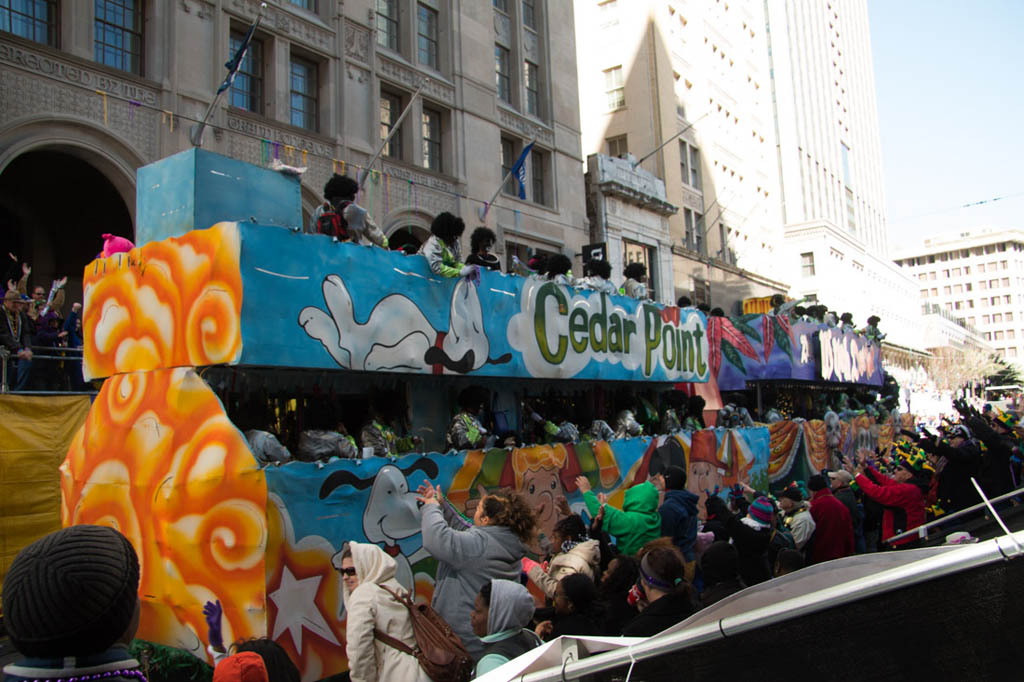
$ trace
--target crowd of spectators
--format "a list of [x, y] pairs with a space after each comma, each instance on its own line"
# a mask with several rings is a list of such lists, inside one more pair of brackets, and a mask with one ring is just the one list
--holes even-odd
[[[33, 286], [29, 295], [29, 278], [33, 269], [26, 263], [21, 263], [20, 278], [9, 277], [3, 296], [3, 321], [0, 325], [0, 352], [6, 355], [8, 388], [15, 391], [26, 390], [81, 390], [85, 388], [81, 370], [80, 356], [74, 353], [70, 354], [64, 349], [82, 349], [82, 303], [74, 303], [66, 317], [63, 313], [67, 277], [54, 280], [49, 291], [41, 285]], [[16, 269], [18, 262], [15, 254], [8, 254]]]
[[[614, 507], [603, 493], [595, 493], [585, 475], [576, 480], [590, 520], [572, 512], [564, 498], [557, 504], [564, 517], [554, 529], [550, 554], [538, 561], [527, 557], [538, 527], [533, 508], [516, 492], [503, 490], [480, 497], [471, 520], [461, 515], [436, 486], [420, 486], [423, 547], [437, 563], [432, 605], [475, 661], [477, 677], [557, 636], [652, 636], [749, 587], [821, 563], [863, 552], [914, 546], [917, 537], [896, 538], [930, 519], [975, 504], [967, 483], [975, 476], [990, 498], [1014, 490], [1019, 472], [1020, 440], [1013, 415], [979, 411], [959, 402], [962, 421], [947, 424], [942, 433], [904, 431], [888, 452], [860, 451], [840, 469], [788, 484], [774, 496], [742, 484], [708, 497], [702, 512], [681, 467], [669, 466], [624, 491], [622, 508]], [[146, 679], [126, 649], [138, 625], [138, 561], [133, 547], [120, 532], [100, 526], [72, 526], [35, 541], [15, 558], [3, 583], [5, 626], [14, 645], [27, 659], [5, 668], [6, 680], [84, 679], [101, 665], [105, 679], [124, 682]], [[416, 655], [417, 637], [408, 608], [400, 601], [395, 559], [375, 544], [347, 542], [336, 569], [342, 573], [349, 678], [356, 682], [429, 679]], [[220, 630], [221, 606], [213, 601], [205, 605], [215, 680], [298, 681], [298, 670], [281, 647], [268, 639], [241, 641], [226, 647]], [[540, 608], [527, 586], [532, 582], [546, 602]]]

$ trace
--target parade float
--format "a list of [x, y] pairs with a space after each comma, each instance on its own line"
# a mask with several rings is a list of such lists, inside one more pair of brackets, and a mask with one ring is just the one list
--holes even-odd
[[837, 354], [814, 344], [850, 345], [827, 330], [796, 330], [768, 315], [736, 323], [697, 312], [562, 286], [538, 279], [485, 271], [477, 284], [466, 278], [445, 279], [430, 272], [424, 259], [303, 233], [298, 179], [193, 148], [138, 171], [137, 247], [93, 262], [85, 269], [84, 376], [105, 381], [61, 468], [61, 515], [63, 524], [97, 523], [116, 527], [132, 541], [140, 558], [141, 638], [207, 656], [203, 603], [218, 598], [224, 607], [224, 641], [267, 636], [284, 646], [308, 681], [345, 670], [345, 616], [334, 558], [346, 540], [377, 543], [397, 559], [399, 580], [422, 601], [431, 598], [435, 563], [422, 548], [415, 490], [424, 482], [439, 484], [455, 507], [470, 513], [482, 493], [511, 486], [529, 498], [547, 535], [560, 516], [555, 501], [564, 494], [574, 509], [583, 509], [574, 478], [582, 474], [620, 506], [625, 489], [670, 463], [689, 469], [689, 487], [702, 496], [744, 481], [759, 488], [816, 472], [828, 463], [829, 445], [850, 451], [865, 430], [876, 442], [892, 439], [894, 424], [843, 422], [834, 435], [823, 421], [785, 421], [769, 426], [517, 448], [261, 465], [221, 399], [228, 390], [270, 382], [367, 387], [399, 377], [408, 382], [412, 418], [442, 431], [452, 412], [443, 399], [447, 383], [482, 382], [514, 412], [522, 385], [594, 388], [611, 383], [662, 389], [723, 381], [734, 371], [748, 377], [807, 373], [843, 382], [880, 372], [877, 352]]

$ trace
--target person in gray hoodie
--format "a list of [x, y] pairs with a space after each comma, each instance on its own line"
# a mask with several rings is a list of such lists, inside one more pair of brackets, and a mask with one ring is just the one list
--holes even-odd
[[423, 546], [438, 562], [432, 601], [432, 606], [460, 638], [471, 655], [478, 659], [483, 650], [483, 643], [474, 633], [470, 623], [470, 615], [481, 587], [492, 579], [518, 580], [526, 547], [535, 534], [537, 523], [532, 508], [514, 492], [486, 495], [478, 502], [472, 526], [449, 504], [441, 505], [441, 490], [421, 485], [419, 499], [423, 503], [422, 522]]
[[496, 579], [484, 585], [476, 597], [471, 617], [472, 630], [480, 637], [484, 650], [476, 665], [474, 677], [479, 677], [541, 644], [540, 638], [526, 627], [533, 617], [535, 607], [533, 599], [528, 590], [518, 582]]

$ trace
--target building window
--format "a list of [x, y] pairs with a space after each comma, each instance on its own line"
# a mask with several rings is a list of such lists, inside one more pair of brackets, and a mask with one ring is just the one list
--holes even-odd
[[511, 104], [511, 85], [510, 62], [510, 51], [506, 48], [499, 45], [495, 45], [495, 64], [497, 95], [503, 101]]
[[317, 10], [317, 0], [289, 0], [290, 3], [299, 7], [315, 13]]
[[[514, 141], [510, 138], [502, 137], [500, 141], [500, 149], [501, 175], [502, 179], [506, 178], [511, 171], [516, 159], [516, 146]], [[503, 193], [514, 196], [518, 196], [518, 186], [516, 178], [509, 176], [503, 187]]]
[[624, 83], [621, 65], [604, 71], [605, 79], [605, 87], [607, 99], [607, 107], [609, 111], [615, 110], [625, 106]]
[[623, 268], [633, 263], [640, 263], [644, 265], [647, 273], [647, 288], [653, 298], [653, 293], [656, 289], [655, 284], [655, 274], [653, 266], [654, 261], [652, 248], [641, 244], [624, 239]]
[[53, 47], [57, 47], [57, 41], [58, 11], [57, 0], [0, 0], [0, 31], [11, 33], [20, 37]]
[[699, 190], [701, 189], [701, 179], [700, 156], [699, 149], [680, 140], [680, 168], [682, 181]]
[[507, 14], [509, 10], [508, 5], [508, 0], [493, 0], [493, 4], [494, 8], [499, 10]]
[[536, 21], [536, 8], [535, 6], [536, 0], [522, 0], [522, 22], [525, 27], [536, 30], [537, 26]]
[[841, 159], [844, 185], [847, 189], [852, 187], [850, 176], [849, 149], [846, 144], [841, 142]]
[[[382, 90], [380, 97], [380, 139], [382, 143], [394, 128], [396, 123], [402, 112], [402, 102], [399, 96]], [[402, 134], [400, 128], [391, 138], [383, 150], [383, 155], [391, 158], [402, 159]]]
[[95, 60], [104, 65], [138, 75], [142, 75], [143, 31], [143, 21], [142, 0], [95, 0]]
[[540, 104], [539, 67], [528, 61], [524, 61], [524, 81], [526, 92], [526, 97], [527, 113], [537, 117], [541, 117]]
[[441, 113], [424, 107], [422, 114], [422, 131], [423, 163], [424, 167], [437, 172], [442, 172], [441, 121]]
[[290, 65], [290, 120], [292, 125], [314, 131], [318, 130], [318, 68], [316, 64], [310, 61], [293, 56]]
[[[263, 113], [263, 42], [254, 38], [251, 41], [231, 86], [230, 97], [231, 106], [257, 113]], [[230, 50], [233, 56], [244, 41], [245, 33], [240, 31], [231, 31], [230, 38]]]
[[606, 139], [608, 150], [608, 155], [614, 158], [623, 158], [628, 152], [628, 144], [627, 135], [622, 135]]
[[421, 4], [418, 7], [418, 58], [419, 62], [434, 69], [438, 69], [438, 12]]
[[398, 0], [377, 0], [376, 19], [377, 42], [380, 46], [397, 51], [398, 47], [399, 28]]
[[800, 257], [801, 259], [801, 271], [803, 277], [815, 276], [815, 270], [814, 255], [812, 251], [807, 253], [802, 253]]
[[530, 153], [531, 161], [531, 186], [532, 191], [531, 198], [536, 203], [546, 205], [550, 203], [547, 189], [547, 165], [548, 157], [546, 153], [541, 151], [534, 147]]
[[693, 187], [699, 190], [701, 189], [701, 175], [700, 154], [698, 149], [690, 145], [689, 150], [689, 165], [690, 175], [689, 184]]

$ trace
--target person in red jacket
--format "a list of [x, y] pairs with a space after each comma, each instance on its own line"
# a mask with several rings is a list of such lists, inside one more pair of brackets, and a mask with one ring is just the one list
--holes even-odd
[[851, 555], [854, 551], [854, 542], [852, 522], [849, 509], [832, 494], [824, 476], [819, 474], [810, 477], [807, 488], [811, 491], [810, 512], [815, 522], [815, 530], [809, 555], [810, 563], [818, 563]]
[[[907, 530], [918, 527], [926, 522], [925, 507], [925, 495], [930, 483], [930, 469], [924, 451], [903, 440], [892, 452], [897, 467], [890, 477], [883, 474], [865, 460], [870, 451], [862, 450], [858, 452], [858, 464], [854, 472], [855, 482], [865, 495], [883, 506], [882, 542]], [[891, 545], [897, 547], [906, 546], [915, 541], [915, 537], [911, 536]]]

